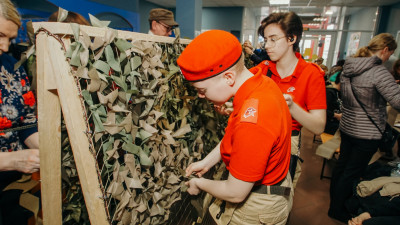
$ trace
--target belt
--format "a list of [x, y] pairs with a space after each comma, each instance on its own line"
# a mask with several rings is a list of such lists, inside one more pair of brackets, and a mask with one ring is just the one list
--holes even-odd
[[290, 194], [291, 189], [290, 187], [278, 186], [274, 186], [258, 185], [260, 186], [256, 186], [250, 191], [253, 192], [263, 194], [267, 194], [272, 195], [270, 194], [285, 196], [289, 196]]
[[292, 130], [291, 136], [297, 136], [301, 133], [300, 132], [299, 130]]
[[283, 182], [286, 179], [283, 179], [283, 180], [273, 185], [258, 185], [253, 187], [251, 191], [252, 192], [263, 194], [270, 194], [285, 196], [289, 196], [291, 191], [291, 189], [290, 187], [280, 186]]

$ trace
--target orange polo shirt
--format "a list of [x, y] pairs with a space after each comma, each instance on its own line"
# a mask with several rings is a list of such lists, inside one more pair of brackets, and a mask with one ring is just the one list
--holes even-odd
[[291, 136], [291, 117], [288, 107], [278, 86], [269, 78], [263, 75], [261, 69], [255, 69], [256, 73], [241, 86], [235, 95], [233, 103], [234, 111], [230, 116], [228, 122], [221, 144], [221, 155], [224, 162], [231, 175], [240, 180], [250, 182], [256, 182], [256, 184], [273, 185], [284, 179], [287, 174], [290, 160], [291, 144], [290, 140]]
[[[276, 62], [266, 60], [249, 70], [252, 71], [261, 69], [263, 74], [266, 75], [269, 69], [272, 72], [271, 79], [275, 81], [283, 93], [292, 95], [294, 102], [296, 103], [306, 111], [320, 109], [326, 109], [326, 93], [324, 77], [324, 71], [316, 64], [307, 62], [301, 57], [299, 53], [296, 53], [296, 56], [299, 60], [292, 75], [289, 76], [282, 79], [276, 69]], [[292, 118], [292, 130], [301, 130], [302, 125]]]

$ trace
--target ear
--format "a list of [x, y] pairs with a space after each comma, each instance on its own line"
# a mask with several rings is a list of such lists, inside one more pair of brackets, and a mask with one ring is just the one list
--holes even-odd
[[157, 24], [157, 21], [153, 20], [151, 23], [152, 25], [153, 30]]
[[386, 53], [390, 51], [389, 50], [388, 47], [385, 47], [382, 51], [382, 53]]
[[232, 86], [235, 84], [236, 76], [236, 74], [232, 71], [228, 71], [223, 74], [223, 78], [224, 78], [227, 84], [227, 85]]

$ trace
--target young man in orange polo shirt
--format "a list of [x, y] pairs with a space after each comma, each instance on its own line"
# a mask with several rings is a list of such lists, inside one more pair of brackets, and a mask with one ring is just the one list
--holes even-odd
[[[257, 71], [261, 69], [263, 74], [268, 76], [277, 83], [287, 101], [292, 117], [292, 155], [300, 156], [300, 129], [303, 126], [315, 134], [319, 135], [324, 131], [326, 120], [326, 93], [324, 77], [324, 71], [316, 64], [306, 62], [296, 50], [299, 48], [299, 44], [302, 37], [303, 28], [301, 20], [299, 16], [291, 11], [286, 13], [272, 13], [262, 21], [258, 31], [259, 35], [264, 37], [265, 47], [270, 59], [262, 62], [255, 67], [251, 68], [250, 71]], [[294, 188], [301, 173], [300, 163], [293, 159], [291, 171], [293, 178]]]
[[[198, 195], [202, 189], [218, 199], [210, 206], [210, 212], [217, 224], [285, 224], [292, 205], [293, 189], [288, 171], [290, 159], [291, 117], [288, 107], [278, 86], [269, 78], [263, 75], [261, 69], [252, 73], [245, 68], [241, 46], [236, 37], [226, 31], [212, 30], [204, 33], [195, 38], [186, 48], [177, 61], [185, 78], [197, 89], [199, 98], [205, 98], [217, 105], [221, 105], [233, 96], [233, 111], [229, 118], [225, 135], [220, 143], [202, 160], [189, 165], [186, 171], [186, 175], [196, 174], [200, 178], [194, 178], [187, 182], [189, 194]], [[228, 180], [208, 180], [201, 176], [222, 159], [229, 173]]]

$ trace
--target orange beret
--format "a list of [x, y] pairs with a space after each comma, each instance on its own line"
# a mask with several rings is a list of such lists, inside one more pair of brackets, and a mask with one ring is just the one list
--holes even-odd
[[203, 33], [196, 37], [183, 51], [177, 61], [182, 73], [186, 80], [193, 82], [204, 80], [216, 76], [230, 68], [238, 62], [242, 53], [242, 48], [240, 43], [235, 36], [228, 32], [220, 30], [211, 30]]

